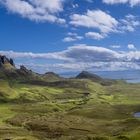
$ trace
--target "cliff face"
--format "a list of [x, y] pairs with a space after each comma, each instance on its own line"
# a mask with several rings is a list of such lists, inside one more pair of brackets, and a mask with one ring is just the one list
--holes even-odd
[[15, 65], [13, 59], [10, 59], [5, 56], [1, 55], [0, 56], [0, 68], [5, 67], [7, 65], [12, 66], [10, 67], [15, 67]]

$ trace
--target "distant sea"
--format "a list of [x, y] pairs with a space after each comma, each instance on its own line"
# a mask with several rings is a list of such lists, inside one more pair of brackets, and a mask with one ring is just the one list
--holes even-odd
[[[89, 71], [92, 73], [96, 74], [103, 78], [111, 79], [120, 80], [124, 80], [130, 83], [140, 83], [140, 70], [126, 70], [124, 71], [94, 71], [96, 72], [92, 71], [93, 72]], [[66, 77], [74, 77], [79, 73], [81, 72], [69, 72], [67, 73], [62, 73], [59, 75]]]

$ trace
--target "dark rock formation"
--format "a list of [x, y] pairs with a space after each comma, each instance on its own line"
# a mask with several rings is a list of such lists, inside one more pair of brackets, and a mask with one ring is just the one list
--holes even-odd
[[10, 64], [11, 66], [15, 66], [13, 59], [10, 58], [10, 59], [3, 55], [0, 55], [0, 65], [1, 67], [5, 65], [6, 64]]
[[13, 59], [9, 58], [11, 59], [9, 61], [12, 66], [15, 66]]
[[27, 68], [23, 65], [20, 66], [20, 71], [24, 73], [28, 74], [32, 73], [32, 71], [27, 69]]
[[22, 66], [21, 64], [20, 69], [16, 69], [17, 75], [18, 73], [19, 78], [24, 78], [28, 79], [29, 78], [33, 78], [34, 74], [35, 75], [37, 74], [28, 69], [23, 65]]

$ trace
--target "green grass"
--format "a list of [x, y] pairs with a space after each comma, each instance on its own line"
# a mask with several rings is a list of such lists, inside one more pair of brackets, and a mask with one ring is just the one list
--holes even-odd
[[47, 140], [52, 139], [57, 140], [140, 140], [140, 119], [133, 118], [133, 114], [140, 111], [140, 84], [128, 84], [124, 82], [119, 81], [109, 86], [103, 86], [97, 83], [95, 83], [89, 80], [78, 80], [73, 79], [69, 80], [64, 80], [55, 82], [50, 85], [45, 85], [26, 83], [15, 82], [0, 80], [0, 139], [29, 140]]

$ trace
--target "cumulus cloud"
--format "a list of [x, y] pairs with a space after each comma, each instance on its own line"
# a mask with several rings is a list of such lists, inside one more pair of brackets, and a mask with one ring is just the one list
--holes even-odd
[[63, 40], [63, 42], [72, 42], [83, 39], [83, 37], [81, 36], [77, 36], [73, 37], [65, 37]]
[[70, 17], [71, 19], [70, 24], [71, 24], [75, 26], [81, 26], [89, 28], [95, 28], [99, 30], [104, 33], [114, 32], [115, 31], [118, 24], [118, 21], [110, 15], [107, 13], [103, 11], [99, 10], [87, 10], [87, 12], [86, 13], [82, 15], [78, 14], [74, 14]]
[[71, 19], [70, 24], [75, 26], [76, 27], [84, 27], [97, 30], [101, 33], [91, 32], [87, 33], [86, 36], [91, 38], [94, 39], [101, 39], [105, 38], [108, 34], [113, 33], [122, 33], [131, 32], [135, 31], [136, 27], [140, 26], [140, 22], [137, 18], [136, 16], [130, 14], [126, 15], [123, 19], [116, 19], [106, 12], [105, 12], [101, 10], [87, 10], [87, 12], [83, 14], [74, 14], [69, 18]]
[[106, 37], [106, 35], [104, 34], [99, 33], [95, 32], [87, 32], [85, 35], [86, 37], [97, 40], [100, 40]]
[[136, 16], [129, 14], [125, 16], [125, 18], [120, 20], [120, 26], [118, 27], [120, 31], [124, 32], [128, 32], [127, 31], [131, 32], [135, 31], [136, 27], [139, 26], [140, 26], [140, 22], [137, 18]]
[[54, 53], [56, 52], [52, 53], [39, 53], [25, 52], [21, 52], [7, 51], [0, 51], [0, 54], [5, 55], [12, 58], [17, 58], [15, 59], [20, 58], [29, 58], [36, 59], [34, 58], [43, 59], [54, 59], [58, 60], [56, 59], [61, 60], [67, 60], [67, 58], [66, 58], [64, 53], [62, 52], [58, 52]]
[[132, 7], [138, 5], [140, 5], [140, 0], [103, 0], [104, 3], [109, 4], [122, 4], [129, 3]]
[[[26, 65], [30, 65], [35, 68], [40, 68], [42, 64], [42, 67], [48, 67], [48, 69], [64, 71], [65, 70], [85, 70], [83, 69], [92, 70], [114, 70], [133, 69], [140, 69], [140, 51], [134, 50], [133, 52], [133, 48], [131, 51], [121, 52], [115, 51], [107, 48], [95, 46], [90, 46], [86, 45], [82, 44], [84, 45], [77, 45], [69, 47], [66, 50], [58, 52], [48, 53], [32, 53], [24, 52], [4, 51], [0, 51], [0, 54], [3, 54], [9, 57], [15, 58], [17, 60], [22, 58], [26, 59], [35, 60], [35, 62], [31, 65], [28, 60], [27, 64], [25, 61]], [[38, 63], [41, 61], [36, 61], [36, 59], [44, 59], [46, 60], [44, 64]], [[53, 60], [51, 64], [50, 60]]]
[[69, 37], [65, 37], [63, 40], [63, 42], [71, 42], [76, 41], [76, 38]]
[[84, 39], [83, 38], [83, 37], [78, 35], [77, 33], [70, 32], [66, 35], [69, 35], [62, 40], [64, 42], [72, 42], [80, 40]]
[[136, 49], [134, 44], [128, 44], [128, 49], [133, 50], [135, 50]]
[[[23, 52], [5, 51], [0, 51], [0, 54], [3, 54], [10, 57], [15, 58], [38, 58], [51, 59], [62, 60], [72, 62], [109, 62], [113, 61], [119, 62], [117, 61], [129, 62], [134, 61], [132, 62], [139, 61], [140, 61], [140, 51], [120, 52], [115, 51], [107, 48], [95, 46], [90, 46], [83, 44], [79, 45], [77, 45], [69, 47], [65, 50], [59, 52], [45, 53], [39, 53]], [[128, 47], [133, 50], [134, 46], [133, 44], [129, 44]]]
[[[87, 12], [83, 14], [71, 14], [69, 24], [73, 26], [72, 28], [81, 26], [82, 27], [92, 28], [93, 29], [98, 30], [98, 32], [93, 31], [92, 35], [91, 36], [91, 32], [87, 33], [86, 36], [92, 39], [96, 39], [99, 40], [104, 38], [110, 33], [118, 33], [130, 31], [129, 32], [135, 31], [136, 27], [140, 25], [140, 23], [136, 16], [130, 15], [128, 15], [122, 19], [117, 19], [112, 16], [107, 12], [100, 10], [87, 10]], [[0, 4], [7, 8], [8, 11], [12, 13], [18, 14], [25, 18], [27, 18], [33, 21], [42, 22], [53, 22], [57, 23], [62, 24], [66, 23], [66, 19], [60, 17], [60, 13], [64, 11], [64, 4], [67, 0], [0, 0]], [[81, 36], [77, 36], [77, 38], [67, 36], [64, 40], [64, 42], [71, 41], [81, 40], [82, 38]], [[109, 3], [114, 3], [117, 1], [111, 0], [104, 0], [104, 2]], [[133, 0], [133, 4], [138, 2], [140, 0]], [[124, 3], [128, 0], [121, 0], [119, 1]], [[93, 3], [93, 0], [85, 0], [90, 2], [92, 1]]]
[[56, 22], [61, 24], [66, 22], [65, 19], [59, 18], [57, 15], [58, 13], [63, 11], [63, 6], [64, 0], [52, 0], [54, 1], [46, 0], [27, 0], [29, 1], [23, 0], [0, 0], [0, 4], [1, 4], [6, 7], [9, 12], [15, 13], [20, 15], [25, 18], [27, 18], [31, 20], [44, 22], [47, 21], [52, 22]]

